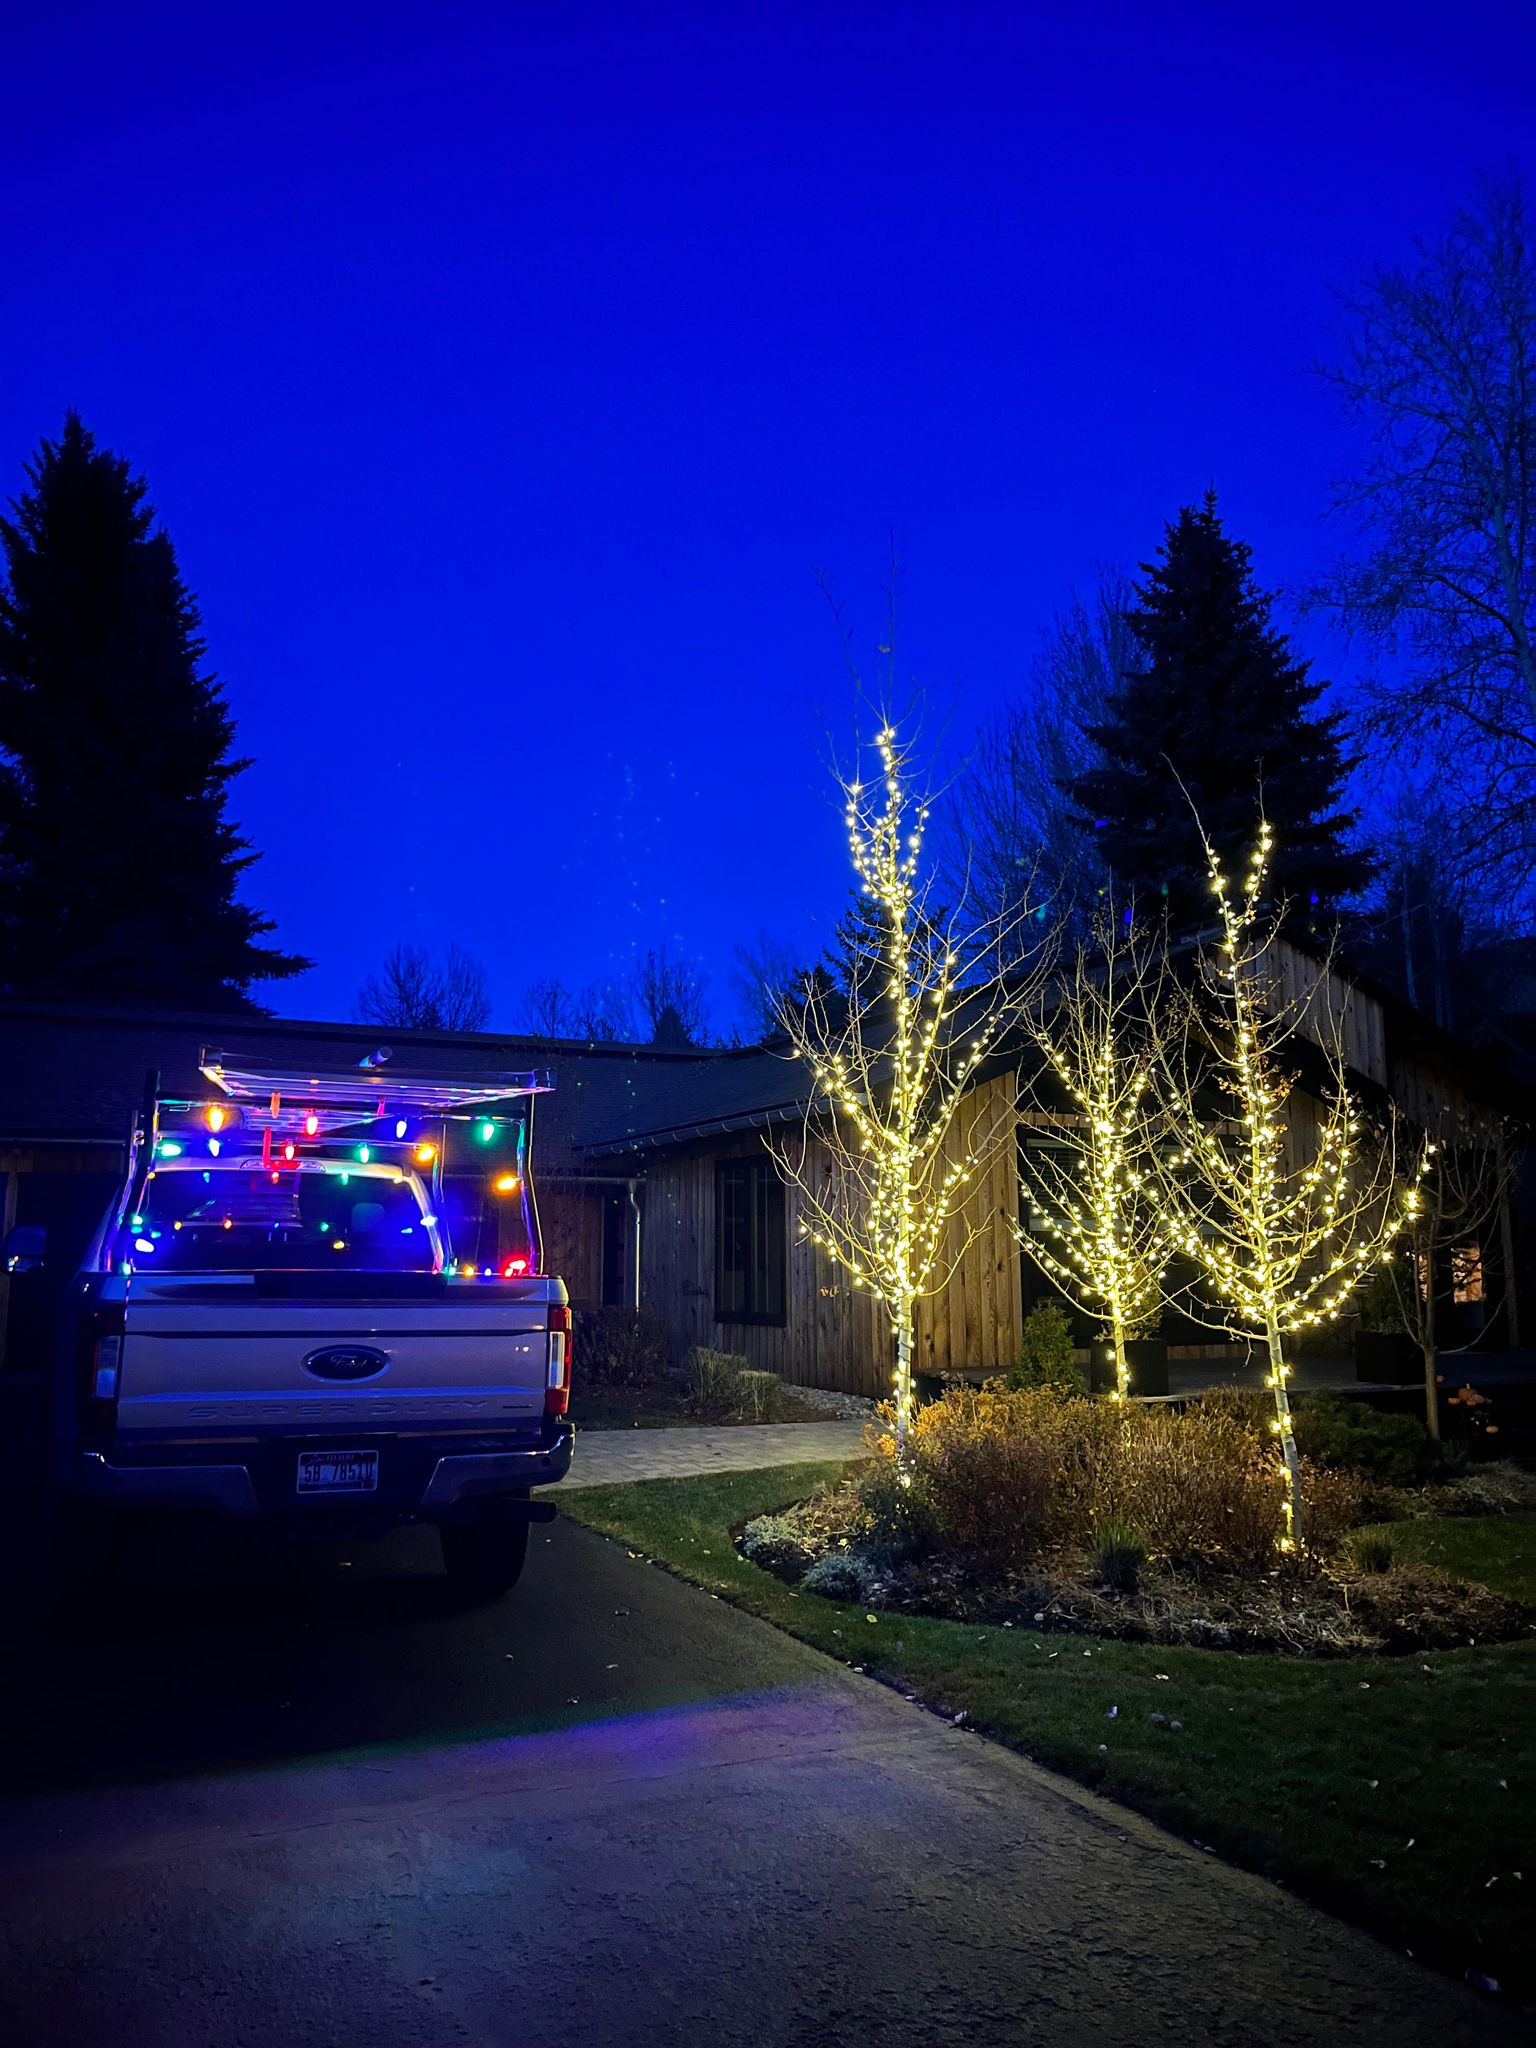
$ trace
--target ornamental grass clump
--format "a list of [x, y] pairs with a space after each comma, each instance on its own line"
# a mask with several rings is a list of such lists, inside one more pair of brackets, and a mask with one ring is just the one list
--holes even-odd
[[1396, 1548], [1392, 1534], [1388, 1529], [1376, 1528], [1355, 1532], [1347, 1547], [1350, 1561], [1361, 1573], [1378, 1574], [1390, 1571], [1396, 1561]]
[[696, 1412], [707, 1417], [730, 1415], [740, 1408], [744, 1399], [743, 1380], [746, 1370], [746, 1358], [695, 1345], [687, 1353], [685, 1367], [689, 1388], [689, 1405]]
[[1093, 1566], [1099, 1578], [1111, 1591], [1122, 1594], [1133, 1594], [1138, 1590], [1141, 1571], [1147, 1560], [1147, 1544], [1141, 1532], [1129, 1523], [1113, 1521], [1103, 1525], [1095, 1534], [1092, 1557]]

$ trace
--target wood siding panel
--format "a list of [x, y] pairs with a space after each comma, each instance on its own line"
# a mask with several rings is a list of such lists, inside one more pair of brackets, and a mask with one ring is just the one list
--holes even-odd
[[1002, 1117], [1006, 1125], [1005, 1136], [970, 1187], [964, 1210], [951, 1225], [945, 1256], [956, 1263], [947, 1287], [918, 1307], [916, 1356], [920, 1369], [938, 1371], [967, 1367], [1003, 1368], [1015, 1362], [1022, 1311], [1019, 1256], [1006, 1221], [1017, 1209], [1012, 1133], [1016, 1123], [1008, 1104], [1014, 1087], [1013, 1076], [1005, 1075], [976, 1087], [961, 1107], [944, 1154], [957, 1159], [982, 1125]]
[[1358, 1073], [1383, 1086], [1388, 1084], [1385, 1019], [1381, 1002], [1358, 987], [1342, 971], [1328, 967], [1281, 940], [1275, 943], [1272, 966], [1284, 999], [1298, 1008], [1300, 1034], [1328, 1051], [1337, 1042], [1348, 1065]]
[[538, 1204], [545, 1271], [563, 1278], [573, 1304], [593, 1307], [601, 1303], [604, 1195], [602, 1190], [584, 1189], [574, 1184], [540, 1186]]
[[[786, 1382], [884, 1398], [890, 1390], [895, 1351], [883, 1309], [869, 1293], [854, 1287], [846, 1273], [802, 1235], [799, 1190], [786, 1189], [787, 1277], [786, 1323], [781, 1326], [716, 1321], [714, 1313], [716, 1164], [725, 1159], [763, 1157], [763, 1141], [756, 1134], [658, 1154], [651, 1160], [643, 1197], [641, 1300], [663, 1316], [672, 1332], [674, 1360], [680, 1361], [691, 1345], [702, 1344], [741, 1355], [755, 1368], [777, 1372]], [[925, 1370], [967, 1365], [1007, 1366], [1016, 1357], [1021, 1319], [1019, 1256], [1005, 1219], [1017, 1208], [1010, 1136], [971, 1186], [965, 1224], [951, 1228], [951, 1255], [974, 1224], [975, 1238], [946, 1288], [919, 1309], [915, 1359]], [[979, 1118], [996, 1116], [1011, 1077], [984, 1084], [962, 1108], [948, 1156], [954, 1157]]]

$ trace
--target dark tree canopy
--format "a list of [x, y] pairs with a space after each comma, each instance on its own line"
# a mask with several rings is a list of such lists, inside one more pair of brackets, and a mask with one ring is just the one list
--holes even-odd
[[1355, 814], [1340, 808], [1346, 768], [1336, 716], [1315, 710], [1322, 689], [1271, 622], [1271, 600], [1253, 581], [1248, 546], [1225, 532], [1211, 492], [1199, 507], [1185, 507], [1167, 530], [1157, 561], [1146, 565], [1126, 622], [1137, 657], [1111, 693], [1106, 719], [1088, 730], [1101, 762], [1066, 785], [1117, 889], [1155, 907], [1165, 898], [1176, 925], [1203, 922], [1210, 902], [1201, 826], [1234, 878], [1243, 871], [1261, 806], [1275, 830], [1274, 882], [1304, 918], [1319, 921], [1370, 877], [1370, 863], [1348, 845]]
[[100, 448], [72, 413], [58, 442], [45, 441], [27, 470], [28, 486], [0, 524], [7, 579], [0, 587], [0, 987], [13, 996], [223, 1009], [249, 1007], [249, 984], [299, 973], [311, 963], [258, 943], [273, 924], [235, 898], [239, 877], [255, 858], [224, 813], [229, 782], [247, 764], [231, 757], [233, 725], [220, 687], [204, 667], [197, 609], [178, 572], [174, 551], [125, 460]]
[[423, 947], [402, 941], [391, 948], [380, 970], [367, 976], [359, 990], [356, 1007], [359, 1020], [392, 1028], [476, 1032], [484, 1030], [492, 1011], [486, 972], [480, 962], [453, 942], [441, 963]]

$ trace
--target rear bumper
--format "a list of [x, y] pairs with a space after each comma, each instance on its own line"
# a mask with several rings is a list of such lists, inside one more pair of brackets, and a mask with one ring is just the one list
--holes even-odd
[[[569, 1424], [551, 1424], [538, 1444], [457, 1451], [444, 1446], [414, 1447], [397, 1480], [389, 1481], [394, 1458], [384, 1464], [386, 1482], [378, 1495], [349, 1496], [347, 1506], [395, 1519], [435, 1515], [477, 1500], [520, 1497], [531, 1488], [555, 1483], [566, 1476], [572, 1459], [574, 1432]], [[141, 1453], [131, 1462], [115, 1462], [99, 1450], [81, 1453], [76, 1470], [78, 1490], [90, 1498], [122, 1507], [203, 1509], [246, 1520], [279, 1513], [324, 1512], [335, 1503], [298, 1501], [273, 1484], [273, 1447], [265, 1446], [261, 1459], [246, 1463], [181, 1459], [150, 1463]], [[367, 1439], [348, 1436], [346, 1447], [367, 1447]], [[298, 1444], [283, 1449], [289, 1458]]]
[[78, 1469], [80, 1491], [93, 1498], [121, 1506], [210, 1508], [234, 1516], [256, 1517], [260, 1510], [249, 1470], [243, 1465], [114, 1465], [100, 1452], [81, 1453]]

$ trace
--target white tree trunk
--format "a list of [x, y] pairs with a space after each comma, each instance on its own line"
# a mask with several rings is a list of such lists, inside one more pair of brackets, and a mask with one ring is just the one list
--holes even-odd
[[896, 1372], [895, 1385], [898, 1456], [904, 1452], [912, 1408], [911, 1316], [910, 1311], [896, 1323]]
[[1114, 1358], [1118, 1401], [1124, 1403], [1128, 1400], [1130, 1391], [1130, 1374], [1125, 1352], [1125, 1342], [1123, 1326], [1117, 1316], [1112, 1327]]
[[1268, 1325], [1267, 1335], [1277, 1430], [1286, 1482], [1288, 1535], [1293, 1546], [1299, 1547], [1303, 1538], [1303, 1507], [1301, 1489], [1299, 1456], [1293, 1432], [1291, 1410], [1286, 1383], [1287, 1376], [1280, 1333], [1272, 1316]]

